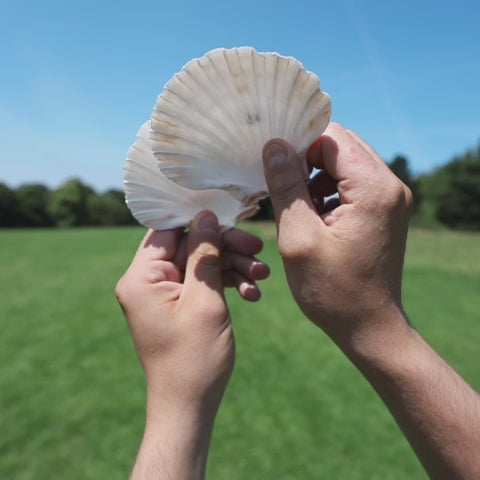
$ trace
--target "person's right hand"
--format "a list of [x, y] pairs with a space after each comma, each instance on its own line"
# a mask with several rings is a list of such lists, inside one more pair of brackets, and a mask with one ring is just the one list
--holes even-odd
[[[408, 325], [403, 314], [401, 303], [401, 283], [407, 232], [412, 205], [412, 193], [392, 172], [375, 151], [354, 133], [333, 122], [320, 139], [310, 148], [307, 159], [311, 165], [323, 171], [308, 182], [293, 147], [281, 139], [268, 141], [263, 152], [266, 178], [276, 217], [279, 249], [283, 259], [289, 284], [297, 302], [305, 314], [343, 348], [356, 347], [358, 342], [382, 342], [382, 337], [371, 337], [384, 332], [390, 336], [404, 330]], [[338, 192], [339, 200], [324, 204], [324, 198]]]

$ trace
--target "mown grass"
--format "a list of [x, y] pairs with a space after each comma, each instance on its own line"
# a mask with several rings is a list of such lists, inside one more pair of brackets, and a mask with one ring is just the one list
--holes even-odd
[[[125, 323], [113, 295], [114, 285], [127, 266], [144, 231], [139, 228], [0, 232], [0, 338], [0, 479], [127, 479], [141, 438], [144, 418], [144, 379]], [[266, 243], [262, 258], [272, 266], [272, 277], [263, 284], [263, 301], [252, 306], [243, 302], [233, 293], [228, 295], [237, 338], [237, 365], [217, 420], [208, 472], [208, 479], [412, 479], [427, 478], [394, 422], [371, 388], [327, 338], [303, 318], [288, 292], [271, 225], [250, 224], [248, 228], [261, 234]], [[475, 361], [478, 357], [480, 269], [480, 236], [456, 233], [412, 231], [409, 241], [404, 288], [405, 306], [413, 323], [441, 354], [478, 390], [480, 386], [480, 374]]]

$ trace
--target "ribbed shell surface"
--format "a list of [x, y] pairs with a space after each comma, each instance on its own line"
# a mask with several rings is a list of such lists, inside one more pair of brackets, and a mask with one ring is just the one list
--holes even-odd
[[229, 228], [235, 225], [237, 221], [255, 212], [256, 208], [244, 206], [238, 201], [223, 190], [190, 190], [169, 180], [161, 171], [152, 152], [150, 138], [151, 126], [149, 120], [139, 130], [135, 144], [128, 150], [126, 165], [124, 171], [124, 186], [127, 204], [133, 215], [141, 224], [156, 230], [162, 230], [189, 225], [196, 214], [203, 210], [211, 210], [216, 214], [220, 224], [225, 228]]
[[268, 194], [262, 166], [262, 151], [266, 142], [273, 138], [281, 138], [289, 142], [303, 159], [309, 146], [322, 134], [328, 124], [331, 114], [330, 96], [320, 90], [320, 81], [316, 75], [307, 71], [298, 60], [273, 53], [259, 53], [251, 47], [213, 50], [201, 58], [192, 60], [168, 82], [158, 99], [152, 115], [151, 132], [152, 150], [163, 173], [176, 183], [190, 189], [224, 189], [245, 205], [255, 204], [258, 199]]

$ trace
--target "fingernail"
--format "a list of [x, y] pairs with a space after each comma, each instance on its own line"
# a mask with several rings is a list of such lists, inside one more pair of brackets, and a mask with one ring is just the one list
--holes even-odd
[[284, 145], [277, 143], [271, 143], [267, 148], [265, 152], [265, 164], [268, 170], [274, 170], [282, 167], [285, 163], [288, 155], [288, 151]]
[[217, 232], [218, 227], [218, 223], [216, 218], [213, 213], [208, 213], [202, 218], [201, 219], [199, 223], [200, 230], [203, 232]]

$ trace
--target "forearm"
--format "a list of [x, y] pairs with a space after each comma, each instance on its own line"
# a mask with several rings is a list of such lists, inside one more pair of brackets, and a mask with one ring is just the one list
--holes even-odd
[[355, 347], [345, 352], [364, 375], [382, 398], [406, 436], [429, 475], [435, 479], [461, 479], [480, 478], [480, 397], [420, 336], [416, 331], [405, 322], [398, 321], [396, 331], [381, 332], [377, 337], [373, 336], [368, 342], [358, 342]]
[[185, 480], [197, 480], [204, 479], [211, 437], [215, 415], [204, 413], [194, 407], [184, 408], [180, 405], [165, 406], [160, 402], [156, 402], [149, 399], [147, 409], [147, 420], [143, 440], [132, 472], [131, 480], [156, 480], [160, 479]]

